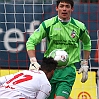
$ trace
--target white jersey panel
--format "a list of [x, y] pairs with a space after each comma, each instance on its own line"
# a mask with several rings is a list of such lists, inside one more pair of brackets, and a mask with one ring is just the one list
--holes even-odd
[[[3, 84], [0, 88], [0, 98], [8, 96], [10, 97], [14, 97], [12, 98], [16, 97], [21, 98], [19, 97], [24, 97], [28, 99], [28, 98], [31, 99], [40, 99], [38, 98], [36, 98], [40, 96], [40, 98], [41, 99], [43, 99], [49, 96], [51, 90], [51, 86], [44, 72], [43, 71], [39, 71], [31, 70], [33, 71], [24, 70], [26, 71], [22, 71], [17, 73], [13, 75], [10, 75], [2, 77], [0, 79], [1, 82], [0, 83]], [[6, 82], [6, 83], [3, 82], [7, 81]]]

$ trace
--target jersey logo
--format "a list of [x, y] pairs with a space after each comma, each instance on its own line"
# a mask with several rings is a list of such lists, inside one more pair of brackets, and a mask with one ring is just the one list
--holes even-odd
[[73, 39], [76, 35], [75, 31], [73, 30], [71, 34], [71, 36]]
[[61, 28], [54, 28], [54, 30], [61, 30]]
[[67, 94], [68, 96], [69, 93], [65, 91], [62, 91], [63, 94]]

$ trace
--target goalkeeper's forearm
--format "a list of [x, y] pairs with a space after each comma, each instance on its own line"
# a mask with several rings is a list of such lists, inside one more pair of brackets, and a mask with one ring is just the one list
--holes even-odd
[[35, 50], [29, 50], [27, 51], [29, 58], [36, 57], [35, 52]]
[[84, 56], [83, 54], [84, 57], [82, 58], [88, 60], [90, 55], [90, 51], [84, 50]]

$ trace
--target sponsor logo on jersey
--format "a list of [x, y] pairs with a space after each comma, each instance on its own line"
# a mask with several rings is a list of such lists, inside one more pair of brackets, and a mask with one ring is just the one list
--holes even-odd
[[54, 30], [61, 30], [61, 28], [54, 28]]
[[71, 45], [78, 46], [74, 43], [76, 42], [72, 40], [53, 40], [54, 44], [58, 45], [62, 44], [60, 45]]
[[65, 91], [63, 91], [61, 92], [68, 95], [69, 93]]
[[71, 34], [71, 37], [74, 38], [76, 34], [74, 30], [73, 30]]

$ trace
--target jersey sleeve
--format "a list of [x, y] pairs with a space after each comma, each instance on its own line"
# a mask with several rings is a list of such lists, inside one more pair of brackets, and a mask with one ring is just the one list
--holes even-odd
[[37, 93], [37, 98], [35, 99], [48, 99], [46, 98], [50, 95], [51, 89], [51, 85], [47, 84], [46, 85], [42, 85], [38, 94]]
[[86, 26], [85, 28], [81, 30], [81, 33], [80, 38], [83, 44], [83, 50], [91, 51], [91, 41], [87, 28], [86, 30]]
[[0, 87], [2, 85], [7, 81], [15, 75], [11, 74], [9, 75], [8, 75], [0, 77]]
[[46, 32], [43, 27], [41, 23], [40, 25], [33, 33], [28, 39], [26, 43], [26, 49], [29, 50], [35, 50], [35, 45], [39, 44], [40, 43], [42, 39], [46, 37]]

